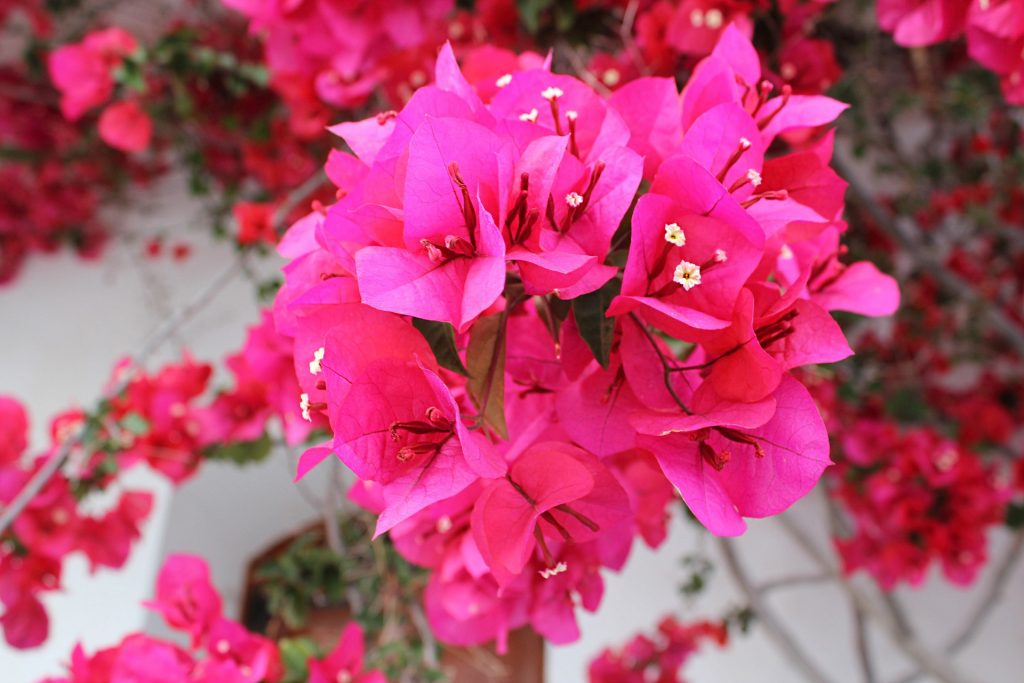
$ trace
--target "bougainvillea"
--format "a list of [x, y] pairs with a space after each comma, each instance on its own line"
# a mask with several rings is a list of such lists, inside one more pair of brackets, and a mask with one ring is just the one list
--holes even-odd
[[[991, 529], [1024, 525], [1024, 468], [1019, 457], [1024, 340], [1020, 124], [1002, 102], [1023, 103], [1024, 26], [1015, 0], [880, 0], [871, 7], [824, 1], [665, 0], [352, 2], [199, 2], [140, 31], [100, 12], [67, 31], [75, 2], [0, 1], [0, 27], [15, 27], [0, 82], [0, 283], [10, 281], [27, 254], [67, 244], [95, 256], [109, 233], [98, 211], [112, 200], [150, 192], [152, 179], [181, 168], [192, 192], [208, 196], [212, 228], [251, 259], [276, 249], [287, 261], [282, 282], [259, 282], [259, 294], [277, 296], [224, 366], [232, 385], [213, 392], [216, 365], [185, 358], [149, 373], [121, 363], [97, 406], [58, 415], [41, 454], [27, 445], [28, 416], [16, 400], [0, 397], [0, 519], [18, 511], [0, 533], [0, 627], [13, 647], [34, 648], [47, 638], [46, 592], [59, 589], [65, 558], [80, 552], [92, 570], [124, 566], [153, 506], [151, 493], [128, 489], [97, 511], [92, 502], [130, 467], [146, 465], [180, 485], [208, 460], [256, 461], [280, 444], [305, 447], [299, 478], [333, 455], [357, 475], [348, 497], [376, 516], [376, 533], [417, 569], [415, 590], [430, 630], [447, 645], [508, 644], [511, 631], [526, 626], [556, 645], [578, 639], [577, 611], [599, 608], [606, 570], [621, 570], [637, 537], [657, 548], [677, 504], [714, 536], [739, 536], [750, 519], [779, 515], [825, 478], [831, 531], [843, 576], [864, 570], [885, 590], [923, 583], [933, 565], [957, 585], [972, 584], [988, 560]], [[138, 634], [91, 656], [77, 648], [66, 680], [276, 681], [383, 681], [363, 668], [363, 632], [350, 625], [331, 654], [306, 658], [227, 620], [202, 560], [172, 555], [159, 579], [153, 608], [188, 639], [187, 649]], [[705, 640], [724, 642], [725, 625], [666, 620], [655, 639], [638, 636], [623, 651], [606, 651], [591, 666], [592, 681], [679, 681], [685, 659]], [[185, 260], [193, 248], [180, 234], [145, 238], [140, 255]], [[53, 461], [64, 465], [20, 508], [29, 480]], [[282, 671], [280, 658], [303, 663], [300, 673]], [[872, 260], [903, 276], [903, 291]]]
[[[73, 650], [67, 676], [46, 679], [40, 683], [120, 683], [124, 681], [165, 681], [169, 683], [276, 683], [288, 675], [276, 643], [248, 629], [223, 615], [221, 597], [211, 582], [208, 566], [200, 557], [187, 555], [170, 555], [158, 575], [155, 600], [145, 604], [162, 616], [169, 627], [188, 636], [187, 647], [139, 633], [129, 634], [117, 645], [99, 650], [90, 655], [79, 645]], [[363, 671], [363, 633], [357, 624], [350, 622], [333, 650], [322, 657], [312, 657], [305, 663], [309, 683], [386, 683], [384, 676], [377, 671]]]
[[[292, 261], [274, 310], [280, 331], [293, 336], [304, 415], [327, 415], [334, 440], [304, 455], [300, 475], [333, 452], [369, 486], [379, 532], [440, 534], [444, 547], [408, 556], [435, 569], [425, 600], [433, 629], [450, 643], [503, 642], [507, 631], [527, 622], [555, 643], [577, 638], [574, 608], [596, 609], [603, 589], [599, 569], [622, 567], [635, 531], [665, 518], [664, 507], [630, 506], [639, 486], [660, 486], [625, 476], [632, 463], [656, 463], [698, 520], [716, 534], [741, 534], [744, 516], [776, 515], [809, 490], [829, 463], [827, 433], [809, 393], [787, 371], [805, 364], [838, 361], [851, 352], [829, 309], [887, 315], [898, 304], [895, 284], [868, 263], [842, 264], [839, 246], [844, 184], [828, 167], [832, 136], [814, 131], [834, 120], [844, 106], [826, 97], [796, 95], [763, 79], [757, 54], [739, 30], [729, 28], [680, 93], [670, 79], [639, 79], [606, 100], [580, 81], [539, 68], [512, 72], [486, 105], [460, 72], [450, 46], [441, 49], [433, 85], [419, 89], [402, 110], [332, 127], [355, 152], [331, 157], [328, 171], [339, 187], [338, 203], [297, 223], [285, 238]], [[788, 154], [765, 156], [779, 135], [801, 142]], [[642, 178], [650, 188], [637, 197]]]
[[588, 673], [590, 683], [686, 683], [681, 671], [691, 656], [695, 654], [708, 642], [721, 647], [728, 643], [728, 632], [724, 624], [706, 621], [682, 623], [673, 617], [666, 617], [658, 624], [656, 632], [652, 637], [639, 633], [619, 649], [606, 649], [590, 662]]

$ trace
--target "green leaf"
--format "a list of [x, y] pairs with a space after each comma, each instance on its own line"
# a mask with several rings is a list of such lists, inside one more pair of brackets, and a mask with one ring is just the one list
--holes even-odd
[[480, 411], [482, 419], [502, 437], [507, 439], [507, 428], [504, 410], [505, 345], [506, 315], [504, 314], [480, 318], [472, 327], [467, 353], [467, 362], [469, 373], [468, 389], [475, 404]]
[[622, 284], [617, 278], [611, 280], [598, 290], [573, 299], [572, 306], [577, 326], [581, 335], [602, 367], [607, 369], [609, 360], [614, 331], [615, 322], [613, 318], [608, 318], [605, 314], [613, 298], [618, 295]]
[[520, 19], [527, 32], [533, 35], [538, 32], [540, 24], [540, 18], [542, 13], [551, 7], [553, 0], [517, 0]]
[[120, 426], [127, 431], [135, 435], [142, 435], [148, 432], [150, 428], [149, 422], [141, 415], [134, 412], [129, 412], [120, 420]]
[[308, 660], [319, 655], [317, 647], [313, 641], [307, 638], [288, 638], [281, 640], [278, 644], [282, 662], [286, 671], [285, 680], [290, 681], [306, 681], [308, 677]]
[[242, 465], [260, 462], [266, 459], [272, 451], [273, 443], [268, 435], [264, 434], [258, 439], [253, 441], [234, 443], [216, 444], [207, 448], [205, 454], [208, 459], [227, 461]]
[[440, 366], [467, 377], [469, 374], [458, 353], [455, 342], [453, 326], [448, 323], [412, 318], [413, 326], [420, 331], [430, 346]]
[[1019, 529], [1024, 528], [1024, 503], [1011, 503], [1006, 510], [1006, 525], [1012, 529]]

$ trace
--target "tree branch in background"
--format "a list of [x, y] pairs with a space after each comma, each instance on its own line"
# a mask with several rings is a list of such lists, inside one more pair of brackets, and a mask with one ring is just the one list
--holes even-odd
[[911, 635], [905, 634], [890, 613], [878, 605], [838, 571], [804, 531], [790, 520], [784, 513], [775, 517], [781, 526], [809, 557], [815, 561], [821, 569], [832, 574], [838, 586], [845, 592], [852, 603], [883, 630], [894, 645], [924, 672], [930, 674], [943, 683], [975, 683], [974, 679], [968, 677], [958, 670], [945, 658], [925, 648]]
[[734, 546], [735, 540], [719, 537], [718, 542], [726, 568], [734, 582], [743, 594], [769, 638], [774, 641], [779, 650], [804, 677], [808, 681], [815, 683], [832, 683], [830, 679], [812, 662], [808, 658], [793, 637], [766, 603], [762, 594], [754, 587], [736, 555]]

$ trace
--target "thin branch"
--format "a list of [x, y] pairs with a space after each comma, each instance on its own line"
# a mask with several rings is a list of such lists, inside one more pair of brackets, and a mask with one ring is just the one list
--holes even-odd
[[438, 669], [440, 665], [438, 658], [438, 646], [431, 629], [419, 602], [414, 600], [410, 603], [409, 610], [411, 619], [422, 641], [424, 664], [431, 669]]
[[960, 632], [946, 645], [946, 649], [952, 652], [957, 652], [970, 643], [990, 614], [992, 609], [1001, 601], [1014, 570], [1024, 553], [1024, 528], [1016, 532], [1012, 542], [1000, 561], [987, 591]]
[[835, 579], [837, 584], [847, 595], [853, 604], [876, 623], [887, 635], [895, 646], [917, 665], [922, 670], [930, 674], [943, 683], [973, 683], [974, 679], [969, 678], [957, 669], [946, 658], [925, 648], [912, 636], [904, 633], [891, 615], [841, 574], [802, 529], [797, 526], [783, 514], [774, 517], [791, 537], [823, 570], [831, 573]]
[[766, 581], [755, 587], [757, 591], [764, 594], [772, 591], [805, 586], [826, 582], [830, 582], [834, 577], [830, 574], [819, 573], [817, 574], [802, 574], [782, 577], [778, 579]]
[[816, 683], [830, 683], [830, 679], [807, 657], [793, 637], [766, 603], [762, 595], [753, 585], [739, 561], [734, 548], [734, 540], [721, 537], [717, 539], [726, 567], [734, 582], [744, 595], [755, 614], [760, 624], [764, 627], [766, 635], [773, 640], [781, 652], [788, 659], [795, 669], [799, 670], [806, 680]]
[[864, 683], [877, 683], [877, 678], [868, 640], [867, 625], [864, 613], [858, 606], [851, 601], [851, 607], [853, 612], [855, 624], [855, 634], [856, 648], [862, 674], [862, 679]]
[[833, 166], [847, 182], [855, 202], [869, 213], [875, 222], [913, 254], [920, 267], [931, 274], [943, 288], [950, 293], [982, 308], [984, 315], [991, 326], [1011, 344], [1020, 355], [1024, 357], [1024, 330], [996, 304], [986, 299], [964, 278], [948, 268], [942, 261], [931, 254], [922, 236], [920, 228], [909, 217], [903, 216], [894, 217], [887, 213], [858, 178], [844, 152], [837, 147], [833, 161]]
[[[1024, 529], [1017, 531], [1011, 544], [999, 562], [986, 592], [958, 633], [946, 644], [945, 649], [951, 654], [958, 653], [972, 642], [995, 607], [1000, 603], [1014, 570], [1024, 553]], [[898, 678], [895, 683], [912, 683], [921, 677], [920, 671]]]

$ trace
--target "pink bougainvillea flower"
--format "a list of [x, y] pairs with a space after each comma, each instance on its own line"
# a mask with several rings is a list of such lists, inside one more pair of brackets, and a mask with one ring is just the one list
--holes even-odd
[[879, 0], [876, 10], [879, 25], [883, 30], [893, 33], [893, 38], [897, 44], [906, 47], [924, 46], [943, 41], [958, 35], [963, 31], [967, 12], [972, 3], [967, 0]]
[[0, 467], [18, 463], [27, 446], [28, 428], [28, 415], [21, 403], [11, 397], [5, 396], [0, 396]]
[[462, 331], [500, 296], [505, 280], [505, 245], [493, 216], [499, 213], [499, 172], [505, 152], [499, 138], [478, 124], [454, 119], [436, 119], [421, 126], [409, 141], [409, 161], [406, 169], [404, 247], [368, 247], [359, 251], [356, 257], [359, 285], [363, 301], [377, 309], [452, 323]]
[[110, 683], [127, 683], [131, 681], [143, 681], [155, 683], [188, 683], [193, 664], [191, 657], [182, 649], [170, 643], [157, 640], [143, 634], [133, 634], [125, 639], [118, 648], [116, 656], [110, 670]]
[[125, 31], [116, 27], [91, 33], [81, 42], [60, 47], [49, 56], [48, 68], [51, 79], [61, 93], [61, 111], [68, 120], [77, 120], [89, 110], [106, 102], [113, 92], [114, 84], [111, 72], [121, 61], [124, 56], [134, 51], [137, 46], [135, 39]]
[[281, 677], [283, 670], [277, 645], [266, 637], [250, 632], [239, 623], [224, 618], [218, 618], [210, 627], [205, 636], [206, 650], [211, 658], [233, 664], [248, 683], [272, 683]]
[[86, 517], [82, 519], [78, 546], [85, 554], [89, 560], [91, 569], [95, 571], [99, 566], [121, 568], [127, 560], [133, 543], [141, 537], [141, 525], [148, 517], [153, 507], [153, 497], [151, 493], [142, 491], [127, 491], [121, 495], [115, 508], [99, 518]]
[[744, 3], [727, 0], [685, 0], [677, 6], [673, 19], [669, 25], [666, 37], [670, 44], [683, 54], [702, 56], [709, 54], [715, 46], [725, 27], [734, 27], [748, 37], [753, 34], [753, 23], [748, 15], [749, 11]]
[[148, 607], [161, 614], [170, 627], [189, 633], [194, 644], [201, 642], [221, 615], [221, 597], [210, 581], [209, 567], [202, 558], [190, 555], [175, 554], [168, 557], [158, 575], [155, 600], [145, 603]]
[[536, 445], [522, 454], [511, 466], [507, 477], [493, 480], [486, 486], [473, 511], [472, 525], [474, 538], [484, 559], [500, 584], [506, 584], [520, 574], [536, 550], [540, 552], [547, 571], [558, 572], [558, 567], [547, 541], [580, 543], [593, 539], [598, 532], [606, 533], [628, 518], [629, 502], [621, 486], [612, 474], [592, 455], [567, 443], [551, 442]]
[[827, 432], [814, 401], [802, 385], [787, 376], [783, 378], [774, 395], [776, 406], [775, 414], [763, 425], [752, 428], [740, 426], [733, 422], [698, 428], [688, 432], [640, 438], [641, 445], [653, 452], [668, 479], [677, 487], [684, 501], [699, 521], [715, 534], [729, 536], [741, 534], [747, 527], [742, 517], [763, 517], [780, 513], [810, 490], [830, 463]]
[[760, 262], [764, 239], [760, 228], [710, 173], [689, 157], [679, 156], [663, 163], [649, 193], [639, 199], [633, 215], [633, 239], [623, 278], [622, 292], [609, 309], [609, 315], [621, 315], [635, 310], [644, 319], [675, 336], [686, 338], [696, 330], [721, 329], [729, 325], [727, 316], [731, 315], [743, 285]]
[[312, 658], [308, 661], [309, 683], [335, 683], [342, 681], [353, 683], [386, 683], [386, 679], [380, 671], [363, 672], [364, 638], [362, 630], [356, 622], [350, 622], [344, 629], [338, 642], [333, 650], [323, 659]]
[[277, 236], [274, 224], [274, 217], [275, 209], [272, 204], [264, 202], [237, 202], [231, 210], [237, 224], [237, 242], [242, 245], [249, 245], [262, 242], [272, 244], [277, 243]]
[[615, 454], [607, 460], [629, 497], [634, 517], [636, 531], [651, 548], [658, 548], [667, 537], [667, 529], [670, 518], [669, 506], [675, 498], [676, 494], [673, 486], [665, 477], [656, 459], [647, 451], [636, 449]]
[[46, 611], [39, 599], [32, 594], [25, 594], [10, 602], [4, 602], [5, 609], [0, 617], [0, 625], [3, 629], [5, 640], [12, 647], [18, 649], [29, 649], [37, 647], [45, 641], [48, 635], [49, 621]]
[[[360, 478], [381, 484], [386, 506], [378, 521], [377, 532], [382, 533], [428, 505], [455, 495], [481, 476], [501, 476], [505, 464], [485, 443], [471, 435], [463, 423], [460, 409], [450, 390], [437, 375], [432, 352], [420, 333], [401, 318], [360, 305], [339, 306], [336, 319], [346, 321], [327, 335], [322, 362], [330, 421], [334, 434], [334, 451]], [[388, 344], [367, 344], [366, 339], [389, 339]]]
[[135, 100], [128, 100], [110, 104], [101, 114], [98, 124], [98, 129], [101, 139], [113, 148], [126, 152], [140, 152], [149, 147], [152, 136], [153, 126], [152, 121], [149, 116]]

